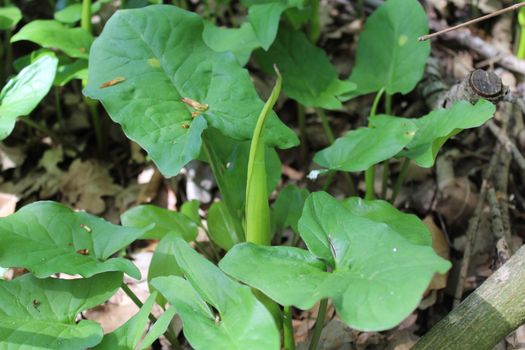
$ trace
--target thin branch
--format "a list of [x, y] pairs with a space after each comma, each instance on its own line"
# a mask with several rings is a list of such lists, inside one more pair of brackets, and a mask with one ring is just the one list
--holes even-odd
[[477, 18], [463, 23], [455, 26], [444, 29], [435, 33], [430, 34], [418, 37], [418, 41], [424, 41], [429, 39], [451, 31], [479, 22], [483, 21], [490, 18], [500, 15], [507, 12], [516, 10], [524, 6], [525, 6], [525, 3], [519, 3], [508, 7], [494, 12]]

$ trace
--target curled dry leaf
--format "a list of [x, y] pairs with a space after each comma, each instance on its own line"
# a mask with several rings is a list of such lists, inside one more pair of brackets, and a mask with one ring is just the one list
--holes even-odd
[[94, 214], [101, 214], [106, 208], [103, 196], [113, 196], [117, 194], [121, 191], [121, 187], [115, 184], [108, 172], [108, 169], [95, 160], [88, 160], [83, 162], [77, 158], [71, 165], [67, 173], [62, 177], [61, 182], [60, 190], [63, 195], [63, 200], [75, 208], [82, 209]]

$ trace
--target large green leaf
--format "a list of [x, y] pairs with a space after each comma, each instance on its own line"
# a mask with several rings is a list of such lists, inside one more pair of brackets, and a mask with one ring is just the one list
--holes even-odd
[[393, 230], [414, 244], [425, 245], [431, 246], [432, 242], [432, 237], [426, 225], [415, 215], [401, 212], [388, 202], [381, 200], [365, 200], [358, 197], [352, 197], [343, 201], [343, 205], [350, 210], [353, 215], [357, 216], [388, 225]]
[[494, 115], [496, 109], [493, 104], [485, 100], [479, 100], [475, 105], [471, 105], [468, 101], [460, 101], [455, 104], [449, 109], [437, 109], [418, 119], [413, 119], [418, 129], [412, 141], [407, 145], [407, 149], [398, 155], [407, 157], [415, 161], [421, 167], [432, 167], [439, 150], [448, 138], [455, 135], [464, 129], [472, 128], [480, 126]]
[[8, 282], [0, 280], [0, 344], [2, 349], [55, 349], [59, 350], [84, 349], [94, 346], [102, 340], [103, 334], [102, 328], [98, 323], [87, 320], [76, 321], [77, 315], [82, 311], [101, 304], [111, 297], [117, 290], [122, 282], [122, 274], [113, 272], [101, 274], [87, 279], [64, 280], [51, 278], [43, 279], [38, 279], [28, 274]]
[[22, 18], [22, 14], [20, 10], [15, 6], [9, 5], [11, 6], [4, 6], [0, 8], [0, 30], [5, 30], [13, 28]]
[[112, 332], [105, 335], [101, 343], [92, 349], [95, 350], [132, 350], [137, 348], [141, 339], [145, 332], [145, 328], [147, 324], [149, 315], [153, 307], [157, 293], [152, 293], [137, 313], [124, 324]]
[[401, 93], [405, 94], [411, 91], [422, 77], [427, 59], [430, 53], [430, 41], [419, 42], [417, 38], [428, 33], [427, 19], [424, 10], [417, 0], [388, 0], [368, 18], [359, 40], [356, 55], [356, 62], [349, 80], [357, 84], [357, 90], [349, 94], [349, 98], [377, 91], [385, 87], [388, 94]]
[[[209, 349], [212, 343], [214, 349], [243, 349], [264, 350], [279, 349], [280, 344], [279, 333], [270, 313], [257, 299], [252, 293], [249, 287], [239, 284], [222, 273], [218, 268], [198, 254], [183, 240], [177, 238], [177, 260], [187, 279], [175, 276], [155, 278], [152, 282], [153, 286], [166, 297], [179, 313], [184, 325], [183, 331], [186, 338], [195, 349]], [[216, 315], [209, 305], [218, 313]]]
[[16, 118], [28, 115], [46, 95], [53, 83], [57, 67], [57, 59], [50, 56], [44, 56], [25, 68], [16, 76], [10, 80], [4, 87], [0, 93], [0, 140], [6, 138], [12, 131], [16, 122]]
[[286, 94], [303, 105], [309, 107], [320, 107], [330, 109], [341, 108], [341, 103], [337, 97], [354, 89], [356, 84], [346, 81], [342, 81], [338, 79], [337, 73], [323, 50], [311, 43], [309, 39], [300, 31], [290, 29], [282, 25], [276, 40], [267, 52], [260, 50], [255, 53], [258, 61], [267, 72], [272, 72], [275, 63], [283, 76], [283, 87]]
[[[294, 305], [303, 309], [311, 308], [319, 299], [332, 298], [337, 314], [352, 328], [369, 331], [384, 330], [395, 326], [414, 310], [435, 273], [444, 273], [450, 268], [450, 264], [435, 254], [431, 246], [415, 244], [393, 229], [401, 226], [371, 220], [357, 215], [326, 193], [318, 192], [308, 197], [299, 225], [299, 232], [311, 252], [291, 247], [266, 247], [243, 243], [233, 247], [221, 261], [220, 266], [225, 272], [259, 290], [283, 305]], [[327, 272], [324, 262], [331, 267], [331, 272]]]
[[[148, 280], [149, 288], [152, 293], [155, 289], [151, 284], [151, 282], [154, 278], [164, 276], [182, 276], [182, 272], [175, 258], [175, 245], [177, 236], [170, 234], [166, 234], [159, 242], [153, 254], [151, 262], [148, 271]], [[159, 294], [157, 297], [157, 304], [164, 306], [167, 302], [163, 296]]]
[[15, 42], [25, 40], [31, 41], [45, 48], [52, 48], [61, 50], [67, 55], [71, 57], [87, 59], [89, 51], [93, 38], [90, 33], [81, 28], [70, 28], [55, 20], [35, 20], [26, 25], [11, 38], [11, 42]]
[[169, 233], [173, 235], [181, 237], [188, 241], [194, 240], [197, 235], [197, 224], [192, 220], [183, 214], [153, 205], [139, 205], [128, 210], [121, 215], [121, 221], [123, 226], [141, 228], [151, 226], [151, 223], [155, 223], [155, 226], [149, 230], [142, 238], [147, 239], [160, 239]]
[[[181, 167], [198, 156], [201, 143], [200, 136], [206, 125], [214, 126], [227, 136], [239, 139], [251, 139], [257, 117], [263, 105], [252, 85], [247, 71], [243, 69], [230, 53], [218, 53], [210, 49], [203, 41], [204, 22], [198, 15], [172, 6], [154, 5], [142, 9], [117, 12], [107, 23], [102, 34], [94, 43], [90, 54], [88, 84], [84, 93], [95, 99], [101, 100], [113, 120], [121, 124], [127, 136], [137, 142], [145, 149], [164, 175], [169, 176], [177, 174]], [[267, 125], [266, 141], [270, 146], [291, 147], [297, 143], [297, 137], [272, 112]], [[191, 115], [192, 109], [180, 99], [188, 98], [200, 104], [201, 117], [193, 119]], [[113, 81], [120, 82], [107, 87]]]
[[287, 9], [297, 7], [302, 7], [304, 0], [271, 0], [269, 1], [244, 1], [244, 3], [250, 5], [248, 15], [250, 24], [252, 25], [254, 32], [261, 45], [264, 50], [268, 50], [268, 49], [275, 39], [278, 30], [281, 14]]
[[259, 47], [260, 43], [256, 37], [251, 24], [247, 22], [242, 24], [240, 28], [228, 28], [218, 27], [209, 22], [205, 22], [205, 25], [203, 33], [203, 40], [213, 51], [222, 52], [229, 51], [233, 53], [241, 66], [244, 66], [248, 61], [253, 50]]
[[316, 163], [324, 167], [335, 170], [354, 171], [362, 171], [367, 169], [371, 166], [394, 156], [400, 152], [404, 147], [412, 141], [417, 129], [415, 124], [409, 119], [383, 115], [374, 116], [369, 119], [370, 127], [350, 131], [344, 136], [339, 138], [329, 147], [320, 151], [315, 155], [314, 160]]
[[151, 227], [141, 229], [117, 226], [102, 219], [83, 212], [76, 212], [58, 203], [44, 201], [30, 204], [19, 210], [14, 214], [0, 220], [0, 266], [9, 267], [24, 267], [40, 278], [47, 277], [55, 273], [61, 272], [73, 275], [78, 274], [84, 277], [89, 277], [107, 271], [122, 271], [134, 278], [140, 278], [140, 273], [136, 266], [128, 260], [120, 257], [109, 258], [114, 254], [145, 234]]

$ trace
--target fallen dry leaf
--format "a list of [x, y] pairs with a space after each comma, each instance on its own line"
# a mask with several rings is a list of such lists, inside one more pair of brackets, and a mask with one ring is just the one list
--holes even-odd
[[60, 190], [63, 195], [63, 201], [78, 209], [83, 209], [93, 214], [101, 214], [106, 208], [103, 196], [113, 196], [117, 194], [121, 191], [121, 187], [115, 184], [107, 169], [97, 161], [92, 159], [83, 162], [77, 158], [71, 165], [67, 173], [62, 177], [61, 182]]

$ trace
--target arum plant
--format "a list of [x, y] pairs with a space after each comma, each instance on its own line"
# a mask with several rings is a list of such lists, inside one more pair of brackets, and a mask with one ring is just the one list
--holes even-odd
[[[45, 348], [53, 338], [53, 348], [146, 348], [163, 333], [176, 349], [179, 339], [168, 324], [177, 313], [182, 320], [184, 338], [194, 349], [280, 349], [282, 336], [285, 349], [295, 348], [291, 319], [293, 308], [308, 309], [320, 302], [320, 311], [310, 348], [317, 348], [329, 299], [341, 320], [355, 329], [376, 332], [396, 326], [415, 309], [435, 273], [445, 273], [451, 265], [432, 250], [430, 231], [416, 216], [401, 212], [386, 201], [352, 197], [339, 200], [324, 192], [310, 192], [293, 186], [284, 187], [271, 209], [267, 198], [281, 179], [281, 163], [274, 148], [296, 147], [298, 139], [272, 109], [281, 91], [306, 107], [340, 109], [343, 100], [374, 92], [378, 93], [367, 126], [352, 130], [315, 156], [315, 163], [332, 171], [361, 172], [391, 158], [407, 158], [421, 166], [431, 167], [443, 142], [464, 129], [479, 126], [492, 117], [495, 107], [483, 99], [473, 105], [464, 101], [418, 118], [403, 118], [377, 112], [382, 94], [408, 93], [420, 79], [429, 48], [415, 42], [416, 37], [427, 30], [422, 9], [416, 0], [389, 0], [370, 17], [360, 41], [356, 66], [349, 80], [340, 80], [324, 52], [294, 28], [291, 12], [284, 16], [288, 22], [279, 20], [294, 2], [250, 4], [250, 23], [238, 31], [256, 31], [260, 47], [268, 49], [255, 54], [264, 71], [277, 63], [275, 87], [265, 104], [260, 98], [237, 52], [209, 44], [210, 24], [198, 15], [173, 6], [157, 5], [115, 13], [89, 49], [88, 81], [83, 94], [102, 103], [112, 120], [119, 124], [128, 138], [139, 143], [166, 178], [177, 175], [191, 160], [203, 160], [211, 166], [221, 197], [209, 207], [206, 226], [202, 221], [198, 202], [185, 203], [178, 212], [143, 204], [122, 213], [120, 226], [83, 212], [76, 212], [55, 202], [36, 202], [0, 221], [0, 267], [25, 267], [31, 274], [0, 285], [0, 342], [16, 347]], [[80, 312], [108, 299], [120, 287], [141, 307], [139, 312], [119, 329], [103, 336], [100, 326], [90, 321], [74, 322]], [[151, 297], [142, 303], [123, 282], [123, 273], [137, 280], [142, 277], [135, 264], [117, 254], [137, 239], [159, 239], [147, 276]], [[289, 226], [295, 234], [289, 246], [271, 246], [274, 231], [281, 232]], [[210, 236], [209, 250], [195, 240], [200, 229]], [[0, 100], [2, 108], [17, 93], [17, 89], [7, 89]], [[61, 50], [87, 55], [66, 39]], [[72, 282], [52, 277], [60, 273], [81, 276]], [[164, 311], [158, 319], [150, 314], [155, 301]], [[35, 29], [18, 32], [19, 39], [39, 34]], [[267, 20], [256, 15], [263, 5], [271, 16]], [[81, 27], [61, 32], [85, 36]], [[30, 111], [22, 110], [12, 114], [9, 123]], [[314, 67], [327, 74], [305, 76]], [[143, 331], [149, 318], [154, 324], [145, 335]], [[262, 23], [270, 23], [272, 31], [265, 32]], [[306, 248], [298, 248], [301, 238]]]

